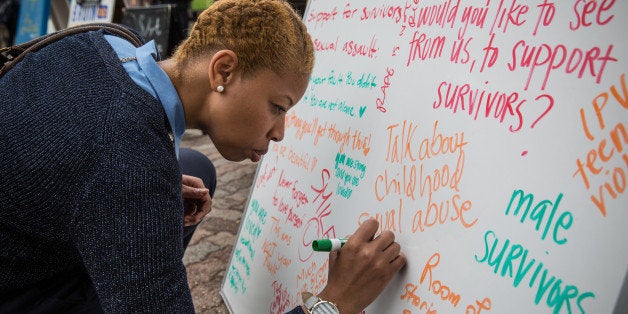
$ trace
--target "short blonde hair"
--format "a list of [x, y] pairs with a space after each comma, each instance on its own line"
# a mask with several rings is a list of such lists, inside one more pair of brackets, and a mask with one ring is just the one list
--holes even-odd
[[200, 14], [187, 39], [183, 41], [173, 54], [173, 58], [181, 63], [225, 49], [234, 51], [238, 58], [238, 68], [243, 76], [253, 74], [258, 70], [269, 69], [278, 74], [291, 73], [299, 73], [309, 76], [312, 72], [314, 61], [314, 56], [312, 40], [301, 18], [294, 10], [290, 4], [283, 0], [218, 0]]

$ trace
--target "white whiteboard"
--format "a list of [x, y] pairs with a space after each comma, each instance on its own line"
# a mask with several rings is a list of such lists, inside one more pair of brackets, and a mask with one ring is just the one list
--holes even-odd
[[393, 230], [408, 259], [407, 265], [365, 313], [611, 313], [616, 306], [628, 267], [628, 191], [628, 41], [628, 2], [624, 1], [409, 0], [399, 1], [310, 0], [304, 18], [316, 46], [316, 66], [302, 102], [288, 113], [284, 142], [271, 144], [271, 151], [261, 162], [221, 292], [232, 313], [281, 313], [300, 303], [301, 291], [321, 291], [327, 276], [326, 253], [312, 253], [311, 240], [321, 237], [339, 237], [352, 233], [365, 218], [376, 217], [383, 228]]

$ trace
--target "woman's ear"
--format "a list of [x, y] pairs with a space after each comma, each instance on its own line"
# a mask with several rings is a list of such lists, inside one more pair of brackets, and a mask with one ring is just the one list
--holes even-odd
[[230, 50], [220, 50], [214, 54], [210, 62], [208, 73], [212, 90], [222, 92], [233, 78], [235, 70], [238, 64], [238, 60], [236, 54]]

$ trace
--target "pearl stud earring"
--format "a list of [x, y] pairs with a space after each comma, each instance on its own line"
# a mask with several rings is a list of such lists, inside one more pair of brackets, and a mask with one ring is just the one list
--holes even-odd
[[224, 87], [222, 85], [218, 85], [217, 88], [217, 92], [222, 93], [224, 91]]

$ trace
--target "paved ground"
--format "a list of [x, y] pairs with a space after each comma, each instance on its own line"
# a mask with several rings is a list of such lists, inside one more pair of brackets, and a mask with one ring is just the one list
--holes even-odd
[[212, 204], [212, 211], [201, 223], [192, 239], [184, 257], [184, 261], [188, 274], [188, 280], [192, 293], [197, 313], [229, 313], [219, 293], [221, 286], [236, 238], [242, 213], [245, 207], [256, 170], [257, 164], [247, 161], [236, 163], [225, 160], [217, 151], [207, 136], [198, 131], [193, 130], [186, 132], [182, 141], [182, 146], [196, 149], [207, 155], [213, 161], [217, 171], [217, 187]]

